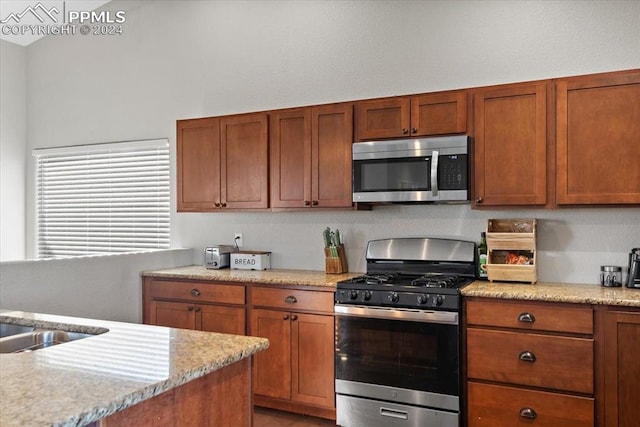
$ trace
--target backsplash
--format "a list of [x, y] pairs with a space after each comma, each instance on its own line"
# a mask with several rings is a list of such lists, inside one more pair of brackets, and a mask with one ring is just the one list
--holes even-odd
[[207, 244], [232, 244], [234, 231], [244, 233], [244, 249], [272, 251], [271, 268], [324, 270], [322, 230], [326, 227], [339, 228], [343, 236], [350, 272], [362, 272], [366, 269], [364, 255], [367, 242], [374, 239], [394, 237], [448, 237], [478, 242], [489, 218], [538, 218], [538, 279], [543, 282], [598, 283], [600, 265], [621, 265], [625, 271], [628, 263], [628, 254], [631, 248], [640, 246], [640, 208], [584, 208], [553, 210], [515, 210], [486, 211], [472, 210], [469, 205], [389, 205], [376, 207], [371, 211], [326, 211], [194, 214], [178, 214], [172, 225], [177, 246], [194, 248], [193, 264], [202, 264], [202, 250]]

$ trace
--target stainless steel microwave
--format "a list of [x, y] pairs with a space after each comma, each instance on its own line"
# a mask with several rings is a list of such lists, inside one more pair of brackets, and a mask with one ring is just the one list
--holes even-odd
[[464, 135], [439, 137], [378, 141], [358, 142], [353, 144], [353, 202], [388, 203], [429, 202], [463, 202], [469, 200], [469, 172], [468, 137]]

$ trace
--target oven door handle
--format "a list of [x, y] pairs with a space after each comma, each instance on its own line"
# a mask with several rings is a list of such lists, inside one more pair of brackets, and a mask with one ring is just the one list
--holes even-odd
[[357, 306], [338, 304], [334, 305], [334, 313], [337, 315], [351, 317], [362, 317], [393, 320], [405, 320], [417, 322], [454, 325], [458, 325], [459, 321], [459, 316], [457, 312], [423, 310], [395, 308]]

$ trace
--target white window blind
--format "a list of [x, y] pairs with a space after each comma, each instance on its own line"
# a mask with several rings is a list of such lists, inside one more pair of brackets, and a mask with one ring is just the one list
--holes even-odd
[[170, 217], [169, 152], [168, 139], [140, 141], [33, 150], [36, 161], [37, 258], [55, 258], [98, 254], [143, 251], [169, 248]]

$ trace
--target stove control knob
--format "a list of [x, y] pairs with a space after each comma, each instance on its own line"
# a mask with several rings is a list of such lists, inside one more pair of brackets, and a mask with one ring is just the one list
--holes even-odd
[[444, 300], [442, 296], [441, 295], [437, 295], [433, 297], [432, 301], [432, 305], [435, 306], [440, 306], [442, 305]]
[[348, 295], [350, 300], [356, 300], [358, 296], [358, 291], [356, 290], [351, 290]]
[[424, 294], [421, 294], [417, 295], [417, 300], [418, 304], [427, 304], [429, 300], [428, 295]]
[[393, 303], [397, 303], [399, 301], [399, 297], [397, 293], [395, 292], [391, 292], [388, 296], [388, 300]]
[[369, 290], [365, 290], [364, 295], [363, 297], [365, 301], [369, 301], [371, 299], [372, 295], [371, 291]]

